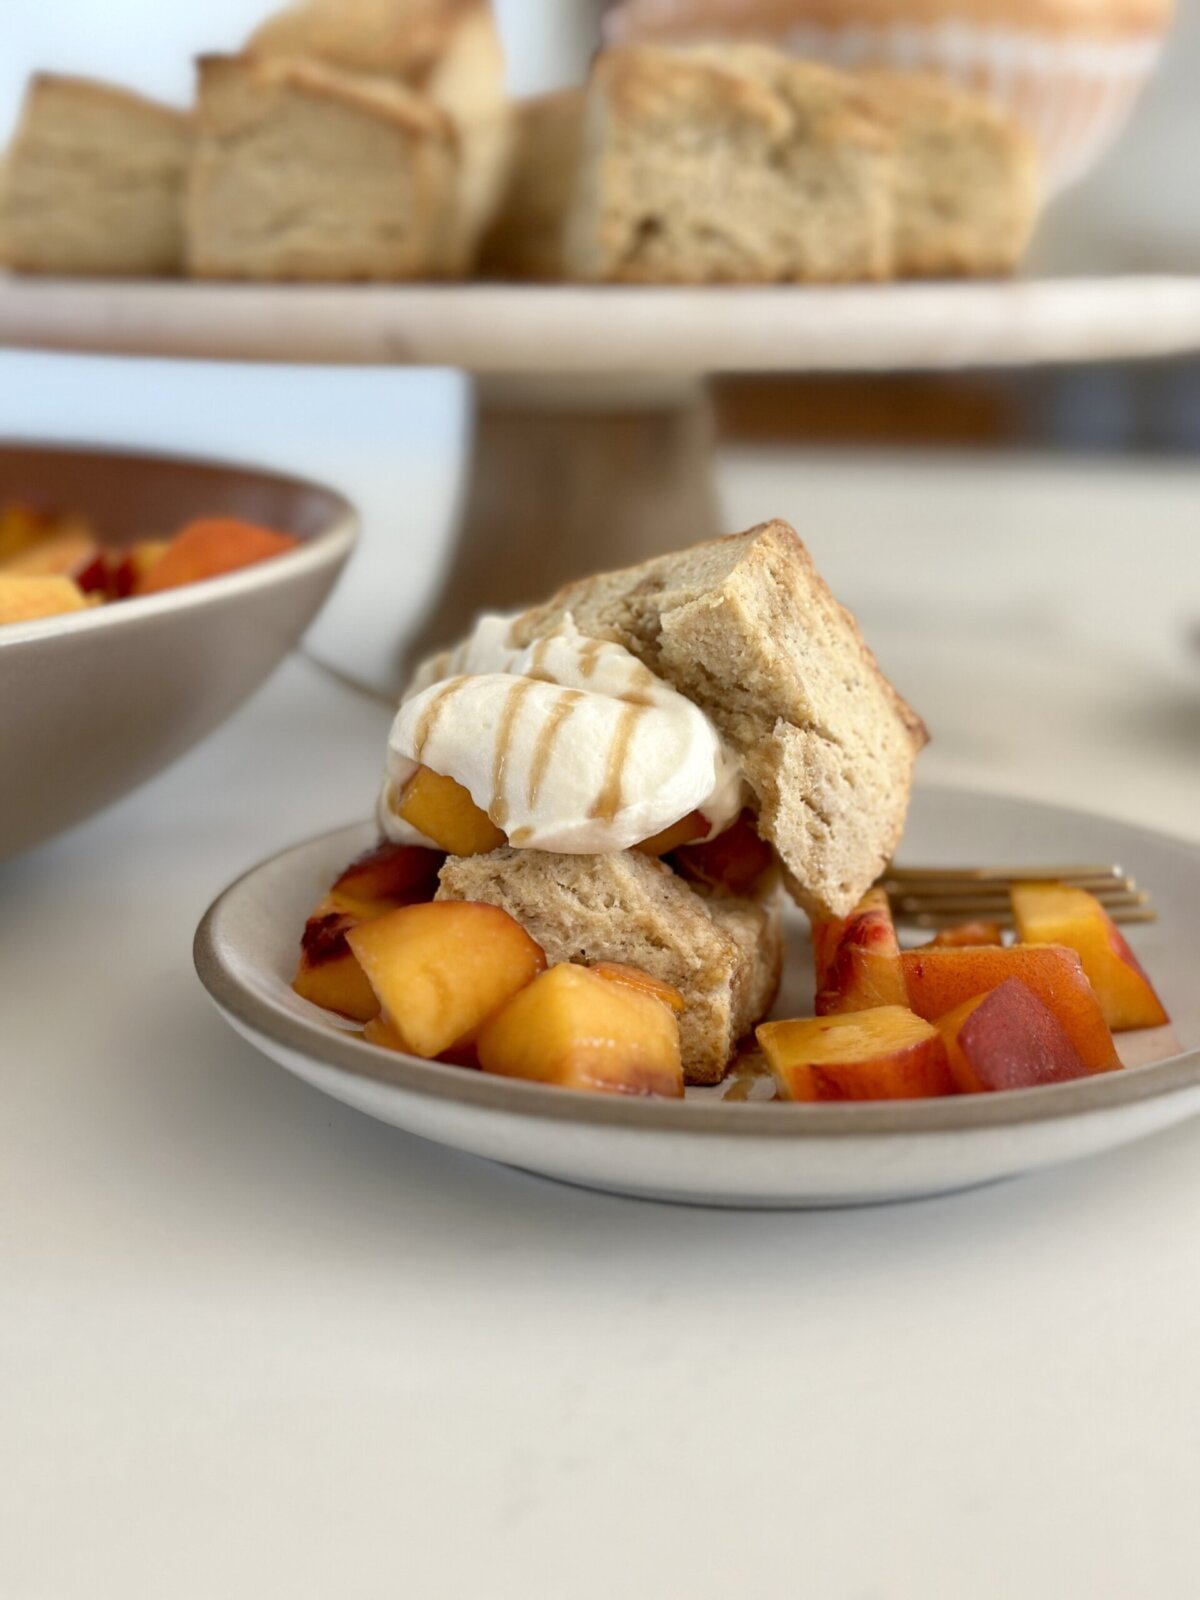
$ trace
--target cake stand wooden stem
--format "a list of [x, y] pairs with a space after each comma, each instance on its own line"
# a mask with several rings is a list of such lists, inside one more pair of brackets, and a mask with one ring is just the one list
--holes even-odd
[[410, 663], [463, 635], [480, 609], [505, 610], [542, 599], [563, 582], [603, 568], [623, 566], [712, 536], [720, 530], [713, 469], [713, 415], [706, 387], [700, 379], [600, 378], [477, 378], [473, 446], [459, 529], [442, 590], [409, 653]]

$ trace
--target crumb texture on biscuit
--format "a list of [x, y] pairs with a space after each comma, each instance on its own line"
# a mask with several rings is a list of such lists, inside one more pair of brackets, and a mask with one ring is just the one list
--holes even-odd
[[568, 610], [583, 633], [619, 641], [706, 712], [737, 752], [757, 804], [760, 832], [777, 848], [793, 897], [807, 909], [825, 915], [846, 915], [891, 859], [903, 830], [916, 756], [929, 737], [921, 721], [882, 674], [849, 612], [835, 600], [792, 527], [778, 521], [620, 572], [570, 584], [547, 605], [528, 612], [514, 625], [514, 638], [523, 645], [555, 628]]
[[680, 1018], [681, 1044], [689, 1083], [719, 1083], [739, 1041], [768, 1010], [778, 986], [782, 960], [782, 934], [778, 902], [706, 901], [661, 863], [634, 852], [595, 856], [571, 856], [505, 848], [487, 855], [447, 860], [441, 874], [438, 899], [481, 901], [507, 910], [543, 948], [550, 963], [615, 961], [638, 967], [682, 992], [687, 1004]]
[[455, 258], [457, 142], [452, 122], [432, 104], [398, 84], [377, 80], [369, 83], [316, 62], [215, 57], [201, 62], [198, 148], [192, 170], [188, 204], [188, 266], [198, 276], [280, 280], [400, 280], [447, 276]]
[[882, 277], [889, 266], [888, 134], [863, 107], [861, 92], [848, 76], [768, 50], [678, 51], [638, 46], [603, 53], [593, 72], [586, 115], [584, 150], [565, 236], [568, 274], [582, 279], [635, 282], [847, 281]]
[[982, 276], [1009, 274], [1016, 269], [1030, 244], [1040, 205], [1040, 164], [1035, 145], [1020, 127], [982, 98], [925, 75], [878, 71], [859, 75], [875, 110], [895, 139], [892, 167], [893, 271], [897, 277]]
[[16, 132], [5, 160], [0, 192], [0, 248], [5, 264], [17, 271], [74, 275], [135, 276], [176, 275], [181, 269], [184, 255], [183, 196], [191, 150], [192, 120], [187, 114], [121, 89], [84, 79], [42, 74], [31, 79]]
[[246, 53], [259, 58], [297, 58], [323, 62], [363, 81], [389, 80], [414, 91], [453, 120], [458, 144], [458, 163], [454, 179], [456, 217], [449, 264], [452, 275], [464, 273], [473, 266], [482, 236], [496, 214], [511, 157], [512, 119], [507, 93], [504, 49], [490, 0], [302, 0], [269, 17], [250, 35]]

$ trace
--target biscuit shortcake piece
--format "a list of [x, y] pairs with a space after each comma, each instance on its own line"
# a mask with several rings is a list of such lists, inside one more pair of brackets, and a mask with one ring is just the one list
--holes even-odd
[[589, 85], [582, 160], [567, 229], [566, 260], [569, 275], [583, 280], [681, 283], [861, 280], [885, 277], [890, 267], [889, 137], [863, 102], [863, 89], [849, 76], [772, 51], [743, 46], [734, 52], [630, 47], [601, 54]]
[[183, 261], [183, 195], [191, 149], [192, 123], [190, 116], [125, 90], [81, 78], [39, 74], [32, 78], [0, 181], [0, 255], [7, 266], [21, 273], [147, 277], [178, 273]]
[[459, 139], [460, 157], [456, 185], [456, 223], [452, 266], [456, 274], [470, 270], [483, 234], [496, 213], [508, 170], [512, 134], [504, 51], [490, 0], [301, 0], [265, 20], [248, 39], [245, 53], [262, 58], [299, 58], [323, 62], [345, 73], [394, 81], [420, 95], [451, 118]]
[[450, 120], [430, 103], [397, 84], [354, 77], [310, 61], [207, 57], [199, 63], [199, 132], [188, 197], [188, 263], [195, 276], [279, 280], [407, 280], [447, 276], [453, 265], [458, 148]]
[[778, 852], [791, 893], [807, 910], [828, 916], [847, 915], [891, 858], [903, 830], [916, 756], [929, 738], [923, 724], [883, 675], [851, 616], [832, 595], [792, 527], [777, 521], [624, 571], [578, 581], [513, 623], [512, 640], [522, 647], [558, 628], [568, 612], [584, 635], [617, 641], [706, 713], [738, 755], [757, 810], [759, 831]]
[[517, 920], [545, 952], [550, 963], [616, 961], [636, 966], [681, 991], [687, 1004], [678, 1021], [687, 1082], [698, 1084], [720, 1083], [740, 1039], [768, 1012], [778, 988], [782, 959], [782, 934], [778, 897], [762, 902], [705, 899], [661, 862], [633, 851], [579, 857], [504, 847], [490, 854], [448, 860], [442, 870], [437, 899], [483, 902], [501, 907]]
[[984, 99], [930, 76], [878, 71], [859, 75], [871, 104], [894, 138], [892, 169], [893, 269], [897, 277], [980, 276], [1011, 273], [1018, 266], [1031, 240], [1039, 210], [1039, 160], [1032, 139]]
[[483, 246], [480, 270], [493, 276], [553, 282], [566, 276], [565, 233], [582, 155], [586, 90], [581, 86], [546, 94], [521, 104], [515, 112], [512, 163], [497, 215]]

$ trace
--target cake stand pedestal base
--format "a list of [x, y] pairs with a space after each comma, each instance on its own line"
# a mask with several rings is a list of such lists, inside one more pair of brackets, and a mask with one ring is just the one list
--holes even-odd
[[474, 439], [461, 518], [446, 576], [427, 623], [407, 653], [410, 665], [465, 634], [480, 610], [505, 611], [544, 599], [563, 583], [601, 569], [619, 568], [715, 536], [720, 530], [713, 469], [714, 414], [701, 379], [596, 376], [554, 377], [479, 377], [475, 383]]

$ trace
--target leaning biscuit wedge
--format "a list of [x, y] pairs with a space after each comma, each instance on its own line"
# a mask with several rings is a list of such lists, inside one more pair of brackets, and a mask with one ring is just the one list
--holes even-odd
[[903, 831], [916, 757], [929, 738], [924, 725], [880, 671], [853, 618], [833, 597], [792, 527], [777, 521], [635, 567], [570, 584], [546, 605], [529, 611], [514, 623], [513, 640], [522, 646], [556, 629], [568, 612], [584, 634], [618, 641], [707, 713], [740, 757], [757, 809], [759, 831], [777, 850], [793, 897], [808, 910], [827, 916], [848, 914], [891, 857]]

